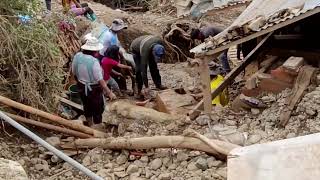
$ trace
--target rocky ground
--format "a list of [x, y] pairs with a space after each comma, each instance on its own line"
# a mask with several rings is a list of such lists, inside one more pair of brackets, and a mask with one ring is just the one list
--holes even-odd
[[[109, 124], [115, 132], [113, 136], [141, 137], [142, 136], [182, 134], [183, 130], [191, 128], [210, 138], [217, 138], [241, 145], [248, 145], [267, 142], [320, 132], [320, 87], [311, 86], [295, 111], [288, 124], [284, 129], [278, 127], [279, 115], [284, 105], [285, 98], [289, 95], [290, 90], [286, 90], [278, 95], [269, 94], [259, 98], [269, 106], [261, 112], [254, 109], [250, 112], [235, 113], [228, 107], [215, 107], [211, 117], [202, 115], [195, 120], [183, 120], [164, 125], [146, 123], [138, 120], [130, 120], [107, 114], [114, 121]], [[141, 180], [145, 179], [160, 180], [225, 180], [227, 172], [226, 163], [202, 152], [176, 149], [159, 149], [141, 152], [104, 150], [99, 148], [89, 150], [75, 151], [64, 151], [69, 155], [99, 175], [109, 180]], [[59, 159], [40, 146], [6, 125], [1, 128], [0, 157], [17, 161], [24, 167], [31, 179], [89, 179], [81, 173]], [[159, 68], [165, 85], [172, 88], [183, 87], [188, 90], [193, 90], [199, 87], [199, 77], [194, 68], [188, 67], [188, 63], [179, 63], [177, 64], [160, 64]], [[131, 18], [132, 26], [137, 28], [148, 22], [145, 30], [150, 32], [152, 26], [157, 33], [157, 21], [153, 19], [153, 15], [158, 18], [159, 14], [145, 15], [134, 13], [130, 15], [126, 13], [110, 14], [107, 7], [90, 2], [101, 18], [110, 24], [110, 20], [118, 16]], [[58, 134], [49, 134], [37, 129], [32, 129], [52, 144], [56, 145], [63, 141], [71, 141], [74, 139]], [[241, 8], [236, 8], [233, 13], [228, 11], [224, 16], [220, 10], [216, 18], [210, 17], [222, 26], [230, 24], [235, 15], [240, 13]], [[167, 18], [174, 19], [172, 16]]]

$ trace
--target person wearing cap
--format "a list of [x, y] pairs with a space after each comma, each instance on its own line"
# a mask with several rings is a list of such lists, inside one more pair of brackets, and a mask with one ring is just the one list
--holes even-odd
[[149, 65], [150, 72], [154, 83], [156, 87], [157, 88], [161, 90], [166, 89], [167, 88], [163, 86], [161, 82], [161, 77], [157, 66], [157, 62], [160, 62], [160, 60], [165, 54], [165, 48], [164, 48], [162, 39], [160, 37], [151, 35], [147, 35], [136, 38], [131, 44], [130, 47], [130, 51], [133, 55], [136, 66], [136, 80], [138, 88], [138, 95], [141, 95], [141, 92], [144, 84], [146, 93], [147, 95], [149, 91], [149, 87], [147, 73], [147, 68]]
[[80, 5], [80, 0], [62, 0], [62, 5], [64, 8], [64, 10], [66, 13], [70, 11], [76, 15], [77, 16], [83, 15], [87, 18], [92, 21], [95, 21], [97, 18], [95, 14], [91, 8], [89, 7], [88, 3], [81, 3]]
[[121, 48], [120, 42], [119, 42], [117, 34], [122, 30], [127, 28], [127, 26], [122, 19], [114, 19], [110, 28], [101, 33], [101, 34], [98, 38], [101, 43], [103, 44], [103, 48], [100, 50], [100, 54], [102, 58], [109, 46], [115, 45]]
[[[190, 35], [191, 39], [194, 40], [196, 39], [202, 41], [200, 42], [204, 42], [207, 38], [216, 36], [218, 34], [224, 30], [217, 27], [210, 26], [206, 26], [199, 29], [197, 28], [192, 29]], [[228, 61], [228, 57], [227, 54], [228, 50], [224, 50], [219, 57], [221, 63], [224, 69], [225, 73], [229, 73], [231, 71], [230, 66]]]
[[94, 53], [102, 49], [103, 45], [99, 43], [98, 39], [91, 37], [93, 38], [88, 39], [85, 44], [81, 47], [82, 51], [78, 52], [74, 57], [72, 63], [72, 71], [78, 83], [77, 84], [81, 99], [83, 103], [84, 110], [84, 114], [90, 126], [96, 124], [100, 124], [102, 121], [102, 114], [104, 110], [104, 93], [108, 95], [110, 99], [115, 99], [115, 96], [107, 86], [103, 78], [102, 69], [99, 62], [97, 58], [94, 57]]

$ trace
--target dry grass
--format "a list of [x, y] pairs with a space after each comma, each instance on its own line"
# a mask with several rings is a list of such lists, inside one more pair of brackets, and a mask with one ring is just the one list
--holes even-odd
[[62, 67], [64, 62], [60, 56], [60, 51], [56, 43], [56, 36], [57, 32], [55, 23], [49, 22], [43, 22], [35, 20], [31, 23], [27, 25], [22, 25], [18, 23], [16, 17], [0, 16], [0, 70], [1, 74], [0, 79], [0, 93], [25, 104], [48, 111], [52, 110], [55, 105], [54, 100], [54, 95], [60, 92], [63, 88], [62, 82], [64, 74]]

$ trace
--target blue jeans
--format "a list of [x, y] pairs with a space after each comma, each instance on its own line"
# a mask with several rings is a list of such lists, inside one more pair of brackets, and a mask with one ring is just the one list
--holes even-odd
[[107, 84], [111, 87], [112, 90], [118, 92], [119, 94], [120, 90], [119, 85], [118, 84], [115, 80], [114, 78], [110, 77], [108, 81], [107, 80]]
[[218, 59], [219, 59], [224, 71], [227, 73], [229, 73], [231, 70], [228, 60], [228, 56], [227, 54], [228, 50], [223, 51], [219, 56]]

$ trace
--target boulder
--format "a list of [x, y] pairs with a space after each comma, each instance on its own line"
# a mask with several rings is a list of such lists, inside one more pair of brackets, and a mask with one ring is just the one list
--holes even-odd
[[5, 159], [1, 158], [0, 159], [0, 179], [6, 179], [23, 180], [28, 180], [28, 177], [25, 171], [21, 165], [18, 162]]

